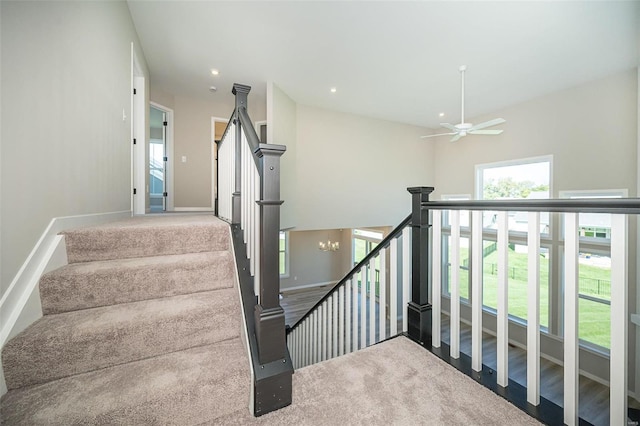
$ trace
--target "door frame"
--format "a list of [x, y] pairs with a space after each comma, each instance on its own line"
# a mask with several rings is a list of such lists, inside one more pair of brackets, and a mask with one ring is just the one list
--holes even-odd
[[[144, 74], [142, 67], [135, 51], [134, 43], [132, 41], [131, 46], [131, 103], [130, 107], [131, 115], [131, 132], [130, 136], [131, 150], [131, 202], [130, 206], [132, 215], [145, 214], [146, 197], [145, 182], [146, 130], [147, 117], [145, 105], [146, 95], [146, 83]], [[132, 143], [135, 139], [136, 144]]]
[[218, 175], [217, 174], [217, 145], [215, 137], [215, 123], [220, 122], [228, 124], [229, 120], [230, 119], [226, 118], [212, 116], [211, 119], [211, 184], [211, 206], [213, 211], [216, 212], [217, 186]]
[[[165, 129], [165, 153], [167, 160], [165, 163], [165, 190], [168, 194], [166, 198], [166, 207], [165, 211], [175, 211], [174, 202], [174, 147], [173, 143], [174, 137], [174, 110], [156, 102], [150, 101], [149, 104], [149, 108], [153, 107], [164, 112], [166, 116], [167, 125]], [[146, 174], [145, 177], [149, 174], [148, 160], [145, 165]], [[146, 188], [147, 198], [148, 200], [149, 189], [148, 184]], [[151, 211], [148, 207], [147, 212]]]

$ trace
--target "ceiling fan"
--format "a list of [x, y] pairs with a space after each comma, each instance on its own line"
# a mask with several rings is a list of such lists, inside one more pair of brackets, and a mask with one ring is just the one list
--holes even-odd
[[470, 123], [465, 123], [464, 118], [464, 75], [467, 67], [463, 65], [459, 69], [461, 76], [461, 98], [462, 104], [461, 123], [456, 125], [452, 125], [448, 123], [441, 123], [440, 125], [445, 128], [450, 130], [452, 132], [421, 136], [421, 138], [427, 138], [448, 135], [453, 135], [453, 138], [449, 141], [454, 142], [469, 134], [480, 135], [496, 135], [501, 134], [504, 130], [485, 130], [483, 129], [507, 122], [502, 117], [474, 125]]

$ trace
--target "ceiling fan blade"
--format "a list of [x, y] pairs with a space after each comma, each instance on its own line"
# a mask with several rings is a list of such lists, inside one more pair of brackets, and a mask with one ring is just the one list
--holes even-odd
[[457, 134], [449, 141], [451, 142], [455, 142], [459, 140], [462, 136], [462, 135], [458, 133], [459, 134]]
[[458, 131], [458, 130], [455, 126], [448, 123], [440, 123], [440, 127], [441, 126], [448, 129], [453, 131], [457, 133]]
[[493, 120], [488, 121], [472, 126], [469, 130], [470, 132], [473, 131], [482, 129], [500, 124], [504, 123], [507, 121], [502, 118], [498, 118]]
[[467, 133], [470, 133], [468, 134], [481, 135], [497, 135], [502, 133], [504, 131], [502, 130], [473, 130]]
[[454, 135], [457, 133], [442, 133], [440, 134], [436, 134], [420, 136], [420, 138], [427, 138], [439, 136], [448, 135]]

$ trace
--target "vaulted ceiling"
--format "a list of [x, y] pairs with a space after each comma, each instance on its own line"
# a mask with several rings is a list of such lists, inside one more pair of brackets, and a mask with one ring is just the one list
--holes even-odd
[[[363, 2], [355, 1], [268, 1], [248, 2], [128, 0], [128, 4], [151, 73], [151, 84], [169, 93], [231, 103], [231, 87], [234, 82], [252, 85], [251, 102], [265, 102], [267, 81], [273, 81], [298, 103], [434, 128], [442, 121], [457, 123], [460, 117], [460, 65], [466, 65], [466, 116], [473, 117], [637, 66], [639, 58], [640, 1], [532, 2], [434, 1], [414, 2], [392, 1]], [[212, 68], [219, 70], [218, 77], [211, 74]], [[218, 90], [212, 93], [209, 86], [216, 86]]]

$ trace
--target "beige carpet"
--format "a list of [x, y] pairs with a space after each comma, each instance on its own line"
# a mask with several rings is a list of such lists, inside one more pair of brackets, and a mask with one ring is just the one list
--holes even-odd
[[256, 418], [239, 412], [206, 424], [314, 425], [532, 425], [541, 424], [508, 402], [469, 378], [408, 339], [399, 337], [364, 350], [297, 370], [293, 377], [293, 404], [285, 409]]

